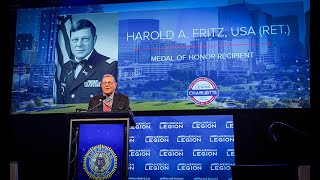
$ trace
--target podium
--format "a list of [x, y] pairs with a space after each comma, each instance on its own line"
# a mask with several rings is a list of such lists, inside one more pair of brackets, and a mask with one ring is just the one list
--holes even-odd
[[70, 122], [69, 139], [68, 170], [68, 179], [73, 180], [96, 179], [119, 179], [123, 180], [128, 179], [128, 162], [129, 140], [129, 132], [130, 126], [135, 126], [132, 113], [107, 113], [82, 112], [78, 113], [71, 113], [67, 114], [67, 118]]

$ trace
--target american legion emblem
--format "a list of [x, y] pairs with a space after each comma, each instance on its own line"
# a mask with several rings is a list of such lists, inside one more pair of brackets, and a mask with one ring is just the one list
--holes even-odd
[[109, 147], [101, 144], [91, 147], [85, 155], [83, 161], [83, 168], [84, 170], [91, 179], [98, 180], [104, 180], [110, 178], [116, 170], [117, 166], [117, 157], [113, 150]]

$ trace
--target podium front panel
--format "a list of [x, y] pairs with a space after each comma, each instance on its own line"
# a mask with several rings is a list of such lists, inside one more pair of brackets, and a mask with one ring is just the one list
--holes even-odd
[[127, 179], [128, 153], [128, 130], [129, 118], [99, 118], [95, 119], [71, 119], [69, 153], [69, 165], [70, 165], [68, 173], [69, 179], [78, 180], [99, 179], [118, 180]]
[[113, 179], [117, 180], [120, 179], [123, 173], [124, 151], [124, 132], [125, 128], [124, 124], [80, 124], [79, 128], [79, 132], [78, 163], [78, 169], [77, 180], [84, 180], [89, 178], [87, 177], [95, 177], [103, 179]]

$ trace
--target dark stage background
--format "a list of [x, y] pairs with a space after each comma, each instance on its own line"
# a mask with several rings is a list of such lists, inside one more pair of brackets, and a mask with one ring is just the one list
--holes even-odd
[[[228, 114], [234, 115], [234, 126], [236, 161], [236, 165], [251, 165], [256, 164], [261, 165], [270, 164], [286, 164], [293, 167], [300, 165], [310, 164], [310, 159], [312, 155], [309, 153], [311, 140], [309, 125], [310, 120], [304, 116], [311, 111], [306, 109], [282, 110], [272, 109], [274, 110], [251, 110], [213, 111], [192, 111], [188, 112], [184, 111], [144, 112], [135, 112], [135, 116], [146, 115], [150, 115], [154, 116], [161, 115], [171, 115]], [[69, 126], [69, 122], [66, 114], [34, 115], [25, 115], [21, 114], [10, 117], [10, 122], [11, 127], [10, 136], [10, 161], [19, 161], [19, 179], [28, 179], [31, 177], [37, 179], [41, 179], [45, 177], [49, 179], [65, 179], [67, 172]], [[304, 132], [306, 136], [302, 136], [294, 131], [285, 127], [273, 128], [278, 141], [274, 141], [269, 131], [269, 126], [278, 121], [283, 122]]]

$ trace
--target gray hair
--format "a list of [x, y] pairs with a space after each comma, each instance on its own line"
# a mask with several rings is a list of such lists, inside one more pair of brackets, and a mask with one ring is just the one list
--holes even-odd
[[115, 77], [111, 74], [105, 74], [102, 79], [106, 77], [112, 77], [114, 83], [115, 81], [116, 83]]

